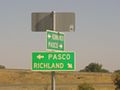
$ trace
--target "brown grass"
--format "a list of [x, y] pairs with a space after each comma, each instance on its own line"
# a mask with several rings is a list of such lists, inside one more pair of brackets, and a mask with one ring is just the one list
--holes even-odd
[[[52, 90], [50, 89], [51, 81], [51, 73], [49, 72], [33, 72], [29, 70], [15, 70], [1, 69], [0, 72], [0, 90]], [[112, 74], [108, 73], [90, 73], [68, 72], [56, 72], [56, 86], [57, 90], [78, 90], [78, 86], [82, 83], [89, 83], [93, 85], [95, 89], [96, 90], [115, 90], [115, 86], [113, 84], [112, 78]]]

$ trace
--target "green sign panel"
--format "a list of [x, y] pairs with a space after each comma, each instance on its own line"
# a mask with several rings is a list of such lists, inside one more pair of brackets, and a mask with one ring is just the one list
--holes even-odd
[[75, 70], [75, 65], [74, 56], [74, 52], [33, 52], [32, 55], [32, 70], [46, 71], [44, 70], [49, 71], [70, 71]]
[[58, 32], [47, 30], [47, 49], [52, 50], [64, 50], [64, 34], [60, 32]]

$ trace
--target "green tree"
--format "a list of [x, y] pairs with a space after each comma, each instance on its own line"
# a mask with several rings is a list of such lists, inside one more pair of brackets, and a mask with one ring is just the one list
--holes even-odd
[[79, 85], [79, 90], [96, 90], [92, 87], [93, 86], [87, 83], [82, 83], [84, 84]]
[[5, 69], [5, 66], [1, 65], [0, 64], [0, 69]]
[[99, 72], [109, 73], [109, 71], [105, 69], [101, 69], [101, 71]]
[[120, 73], [120, 70], [115, 70], [114, 73]]
[[120, 90], [120, 70], [116, 70], [115, 72], [114, 70], [113, 79], [114, 85], [116, 86], [116, 90]]
[[91, 63], [82, 70], [79, 71], [84, 72], [110, 72], [108, 70], [104, 69], [102, 69], [102, 65], [97, 63]]

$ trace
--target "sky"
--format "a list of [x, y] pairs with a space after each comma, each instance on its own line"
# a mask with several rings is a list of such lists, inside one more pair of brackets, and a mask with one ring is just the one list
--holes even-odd
[[120, 69], [120, 0], [0, 0], [0, 65], [4, 65], [8, 68], [15, 69], [31, 69], [31, 62], [32, 52], [37, 51], [46, 51], [46, 33], [44, 32], [32, 32], [31, 27], [31, 13], [34, 12], [49, 12], [53, 11], [58, 12], [74, 12], [76, 20], [75, 21], [76, 23], [75, 32], [65, 32], [65, 51], [74, 51], [76, 55], [76, 65], [77, 69], [75, 70], [80, 70], [82, 69], [90, 63], [92, 62], [102, 64], [104, 68], [110, 70], [108, 71], [113, 71], [119, 69]]

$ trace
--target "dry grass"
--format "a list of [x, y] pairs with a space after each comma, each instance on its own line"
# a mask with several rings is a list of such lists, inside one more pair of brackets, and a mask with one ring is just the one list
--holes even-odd
[[[51, 73], [49, 72], [33, 72], [29, 70], [13, 70], [1, 69], [0, 72], [0, 90], [52, 90], [50, 89], [51, 77]], [[113, 88], [115, 88], [113, 84], [112, 78], [112, 74], [106, 73], [86, 73], [70, 72], [56, 72], [56, 78], [57, 90], [78, 90], [78, 85], [80, 85], [82, 83], [89, 83], [93, 84], [93, 85], [96, 89], [94, 90], [116, 90]], [[106, 84], [104, 85], [98, 85], [100, 84]], [[108, 86], [106, 85], [109, 84]], [[15, 85], [17, 86], [14, 86]]]

